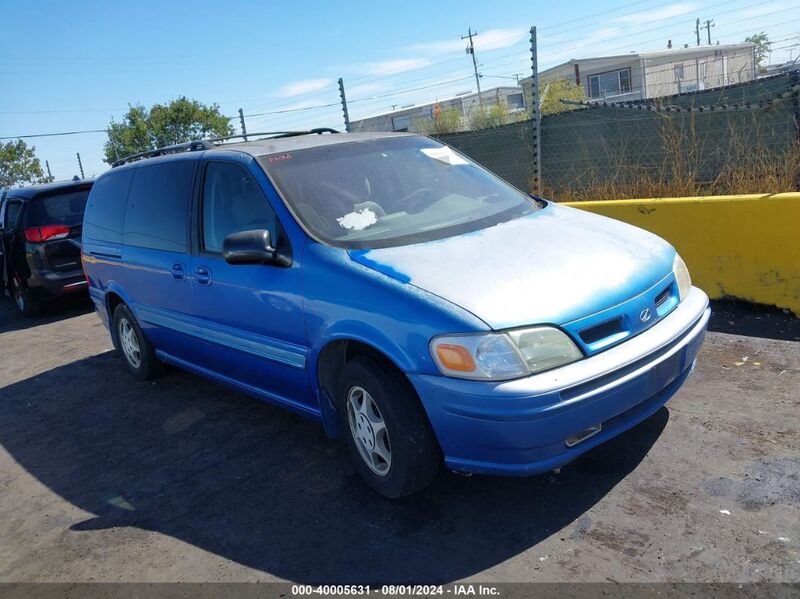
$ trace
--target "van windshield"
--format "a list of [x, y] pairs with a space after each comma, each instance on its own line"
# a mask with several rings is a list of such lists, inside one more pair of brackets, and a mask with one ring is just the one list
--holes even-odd
[[35, 226], [59, 224], [73, 227], [81, 225], [89, 190], [72, 191], [72, 192], [41, 196], [37, 197], [31, 201], [26, 212], [26, 226]]
[[259, 160], [294, 213], [314, 236], [334, 246], [364, 249], [402, 245], [443, 238], [488, 227], [537, 210], [537, 205], [527, 196], [447, 146], [425, 137], [406, 136], [337, 144], [263, 156]]

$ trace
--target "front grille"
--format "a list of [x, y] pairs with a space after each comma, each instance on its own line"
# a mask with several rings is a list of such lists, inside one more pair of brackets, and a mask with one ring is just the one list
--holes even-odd
[[580, 336], [583, 342], [590, 345], [622, 331], [622, 320], [619, 316], [618, 318], [613, 319], [586, 329], [580, 332]]
[[569, 400], [584, 394], [614, 381], [640, 368], [646, 364], [654, 361], [669, 351], [682, 341], [691, 332], [702, 317], [701, 315], [679, 335], [667, 344], [636, 360], [624, 366], [589, 381], [568, 388], [561, 391], [560, 395], [563, 400]]
[[656, 297], [655, 302], [656, 308], [659, 308], [671, 298], [671, 288], [672, 287], [668, 286]]

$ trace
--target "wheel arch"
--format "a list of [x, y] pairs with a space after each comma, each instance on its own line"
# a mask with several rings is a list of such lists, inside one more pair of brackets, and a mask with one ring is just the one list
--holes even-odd
[[338, 336], [327, 341], [314, 356], [314, 361], [312, 365], [312, 384], [318, 397], [326, 433], [333, 438], [340, 434], [340, 427], [334, 400], [338, 373], [345, 364], [358, 356], [366, 356], [399, 373], [407, 381], [410, 388], [417, 395], [416, 391], [406, 375], [407, 370], [403, 368], [402, 363], [392, 354], [372, 343], [362, 338], [346, 336]]

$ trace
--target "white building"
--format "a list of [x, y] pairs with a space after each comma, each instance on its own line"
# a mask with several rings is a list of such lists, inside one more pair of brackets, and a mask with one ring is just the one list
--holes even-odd
[[[465, 92], [450, 98], [421, 104], [402, 106], [396, 110], [357, 120], [351, 120], [351, 130], [355, 132], [362, 131], [403, 131], [412, 130], [422, 122], [433, 118], [436, 105], [442, 111], [454, 109], [458, 110], [462, 116], [468, 116], [472, 110], [479, 106], [478, 93]], [[480, 99], [483, 106], [501, 105], [511, 113], [525, 110], [526, 104], [521, 87], [504, 86], [481, 91]]]
[[[647, 99], [712, 88], [753, 80], [756, 76], [755, 45], [749, 42], [739, 44], [691, 47], [660, 51], [578, 59], [574, 59], [540, 72], [540, 89], [548, 80], [561, 79], [573, 81], [582, 88], [588, 98], [613, 102]], [[530, 91], [531, 79], [521, 81], [527, 95]]]

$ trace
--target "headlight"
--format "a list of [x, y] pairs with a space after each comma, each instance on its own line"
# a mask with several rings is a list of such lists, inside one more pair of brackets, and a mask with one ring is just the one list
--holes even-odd
[[442, 374], [453, 377], [480, 380], [506, 380], [525, 376], [572, 362], [581, 358], [582, 354], [569, 337], [559, 330], [551, 327], [535, 327], [498, 333], [488, 333], [460, 335], [447, 335], [434, 338], [430, 343], [431, 353]]
[[691, 278], [688, 270], [680, 255], [676, 253], [673, 263], [673, 272], [678, 286], [679, 300], [682, 301], [688, 293], [691, 287]]

